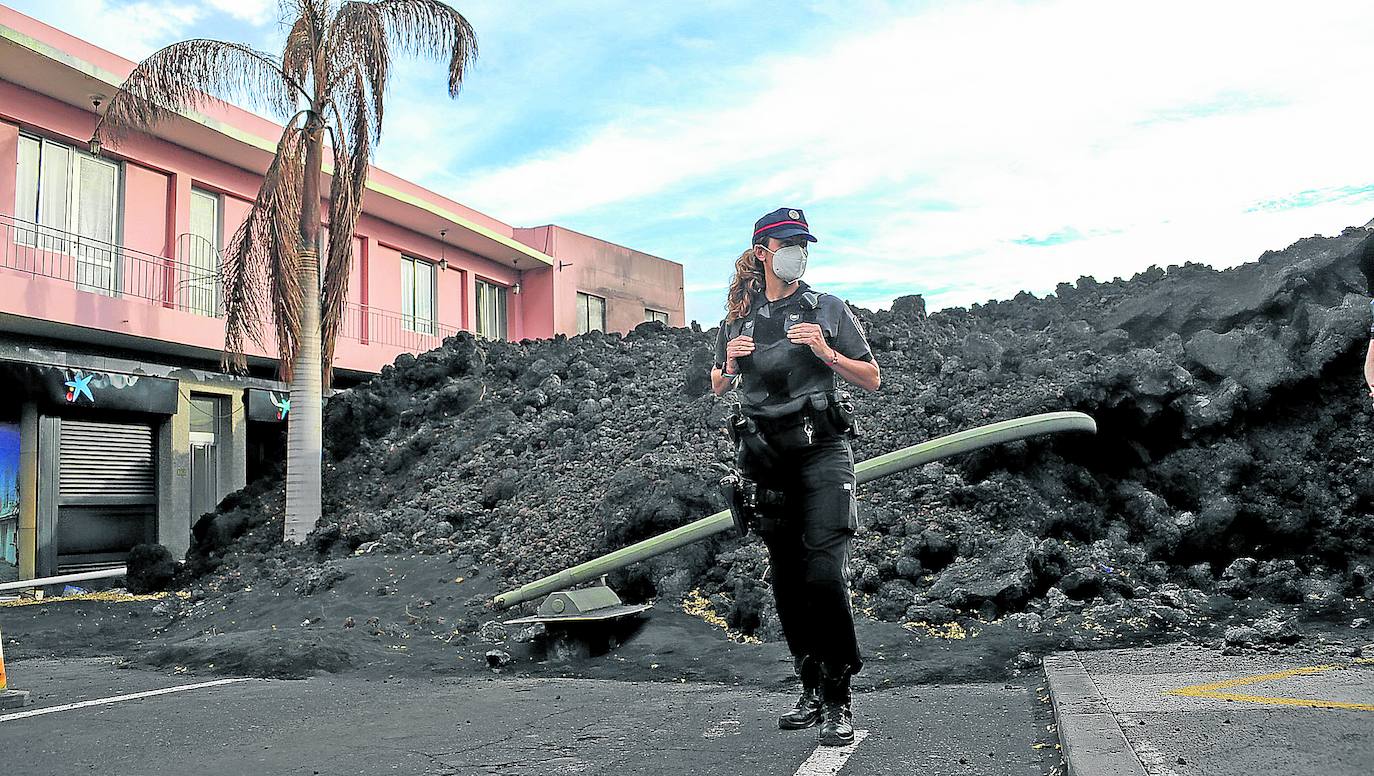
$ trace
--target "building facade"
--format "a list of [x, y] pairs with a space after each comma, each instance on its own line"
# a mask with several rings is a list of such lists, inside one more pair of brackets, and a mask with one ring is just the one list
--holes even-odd
[[[219, 366], [224, 340], [219, 255], [247, 214], [280, 135], [280, 126], [222, 102], [92, 155], [88, 146], [100, 109], [135, 64], [0, 5], [0, 430], [0, 581], [119, 561], [135, 543], [158, 542], [184, 554], [195, 518], [282, 458], [285, 424], [291, 420], [285, 385], [276, 380], [275, 347], [249, 345], [249, 375], [227, 375]], [[649, 319], [684, 326], [682, 265], [553, 225], [519, 229], [373, 167], [356, 231], [346, 311], [335, 357], [336, 389], [364, 380], [403, 353], [422, 353], [462, 330], [489, 339], [545, 338], [594, 330], [625, 332]], [[406, 128], [393, 124], [387, 137], [403, 136]]]

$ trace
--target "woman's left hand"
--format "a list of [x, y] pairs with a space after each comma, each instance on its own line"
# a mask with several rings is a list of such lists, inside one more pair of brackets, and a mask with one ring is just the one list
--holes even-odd
[[826, 341], [821, 327], [814, 323], [796, 323], [788, 330], [787, 334], [789, 341], [795, 344], [807, 345], [817, 357], [827, 361], [833, 356], [833, 350]]

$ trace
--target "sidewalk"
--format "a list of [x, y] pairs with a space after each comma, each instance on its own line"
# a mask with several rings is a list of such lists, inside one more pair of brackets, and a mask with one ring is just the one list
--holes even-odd
[[1350, 658], [1303, 658], [1302, 654], [1223, 656], [1213, 650], [1194, 647], [1163, 647], [1054, 654], [1043, 661], [1070, 776], [1207, 776], [1305, 774], [1328, 776], [1367, 776], [1374, 771], [1374, 660]]

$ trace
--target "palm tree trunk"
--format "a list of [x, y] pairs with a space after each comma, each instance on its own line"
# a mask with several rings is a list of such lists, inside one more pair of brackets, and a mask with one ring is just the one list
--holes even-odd
[[318, 242], [320, 225], [323, 128], [317, 120], [312, 119], [307, 126], [301, 233], [300, 280], [302, 299], [301, 326], [291, 385], [291, 415], [288, 427], [288, 439], [284, 541], [299, 542], [317, 526], [321, 513], [322, 427], [322, 392], [320, 274]]

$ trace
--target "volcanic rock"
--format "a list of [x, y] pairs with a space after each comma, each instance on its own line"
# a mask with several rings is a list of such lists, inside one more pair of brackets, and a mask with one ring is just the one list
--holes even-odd
[[1263, 641], [1273, 643], [1292, 644], [1302, 640], [1302, 635], [1292, 618], [1284, 618], [1275, 613], [1254, 623], [1254, 629]]
[[[1055, 293], [925, 313], [920, 297], [899, 298], [888, 311], [855, 310], [882, 367], [883, 385], [875, 395], [853, 390], [862, 437], [853, 442], [857, 461], [974, 426], [1046, 411], [1079, 410], [1095, 417], [1099, 433], [1038, 438], [971, 453], [860, 487], [860, 525], [850, 563], [857, 607], [893, 620], [939, 621], [960, 611], [995, 616], [1033, 612], [1045, 627], [1088, 610], [1132, 630], [1136, 617], [1180, 629], [1217, 592], [1219, 605], [1298, 608], [1310, 616], [1338, 618], [1374, 593], [1374, 478], [1368, 477], [1374, 430], [1367, 398], [1349, 394], [1367, 347], [1374, 240], [1366, 229], [1351, 229], [1333, 238], [1310, 238], [1223, 272], [1194, 263], [1147, 270], [1131, 278], [1059, 284]], [[710, 394], [708, 377], [716, 331], [652, 325], [622, 335], [599, 332], [537, 341], [491, 342], [460, 333], [422, 356], [402, 356], [373, 380], [333, 394], [325, 409], [324, 518], [309, 542], [283, 547], [281, 477], [263, 477], [196, 524], [184, 579], [221, 597], [257, 583], [288, 585], [310, 568], [353, 553], [447, 555], [493, 584], [515, 586], [724, 509], [716, 482], [735, 457], [724, 426], [731, 397]], [[727, 533], [612, 574], [609, 581], [627, 601], [700, 592], [744, 635], [778, 636], [762, 547]]]
[[126, 563], [127, 570], [126, 581], [128, 590], [135, 594], [155, 593], [164, 591], [173, 580], [177, 572], [177, 564], [169, 550], [165, 546], [154, 544], [141, 544], [135, 546], [130, 550]]
[[1018, 531], [1005, 539], [996, 550], [980, 558], [959, 558], [939, 575], [928, 593], [931, 598], [948, 600], [951, 606], [963, 609], [976, 609], [985, 602], [990, 602], [1003, 611], [1014, 610], [1030, 596], [1032, 578], [1028, 560], [1035, 546], [1035, 541], [1025, 533]]

